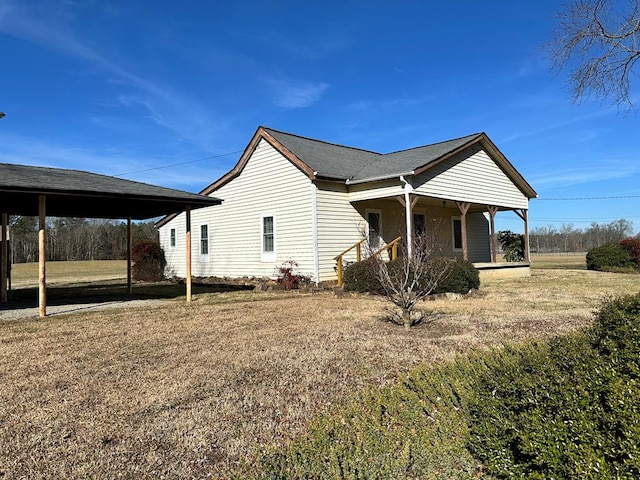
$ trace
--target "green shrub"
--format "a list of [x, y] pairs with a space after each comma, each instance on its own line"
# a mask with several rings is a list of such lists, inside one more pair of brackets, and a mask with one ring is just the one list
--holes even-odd
[[602, 308], [595, 326], [588, 332], [528, 345], [519, 349], [509, 348], [502, 353], [499, 365], [481, 377], [473, 399], [469, 402], [470, 427], [469, 448], [483, 462], [488, 471], [500, 477], [541, 479], [550, 478], [580, 478], [625, 479], [640, 478], [640, 391], [638, 361], [640, 353], [640, 295], [610, 302]]
[[439, 262], [452, 262], [453, 266], [452, 270], [444, 281], [440, 283], [434, 293], [445, 293], [447, 292], [465, 294], [471, 290], [480, 288], [480, 282], [479, 271], [475, 268], [471, 262], [459, 259], [446, 259], [442, 258], [433, 260]]
[[611, 267], [619, 267], [623, 268], [628, 267], [632, 267], [635, 265], [628, 251], [619, 243], [609, 243], [589, 250], [586, 256], [587, 269], [592, 270], [603, 271]]
[[442, 367], [425, 367], [414, 370], [390, 387], [373, 389], [362, 394], [349, 405], [339, 408], [314, 420], [306, 433], [287, 446], [262, 454], [254, 464], [240, 474], [237, 478], [250, 479], [405, 479], [410, 478], [433, 479], [445, 478], [458, 479], [470, 479], [479, 474], [478, 462], [467, 451], [463, 440], [466, 434], [466, 418], [464, 414], [464, 401], [478, 372], [488, 367], [479, 355], [471, 360], [465, 359]]
[[343, 285], [345, 291], [353, 291], [363, 293], [374, 293], [383, 294], [382, 286], [376, 276], [377, 268], [377, 261], [371, 257], [363, 261], [354, 263], [346, 268], [343, 273]]
[[[442, 265], [441, 268], [451, 270], [443, 282], [442, 281], [433, 293], [444, 293], [448, 292], [466, 294], [472, 289], [477, 289], [480, 285], [479, 273], [472, 263], [464, 260], [449, 258], [437, 258], [429, 261]], [[384, 294], [382, 287], [376, 276], [377, 262], [371, 258], [364, 261], [355, 263], [346, 268], [343, 277], [345, 290], [350, 291]], [[387, 267], [391, 276], [401, 273], [404, 265], [402, 257], [387, 263]]]

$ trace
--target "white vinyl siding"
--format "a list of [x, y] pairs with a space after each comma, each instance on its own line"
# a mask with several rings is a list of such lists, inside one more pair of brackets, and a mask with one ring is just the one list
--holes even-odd
[[[320, 281], [328, 281], [337, 279], [335, 268], [336, 264], [334, 257], [350, 246], [362, 239], [362, 235], [365, 225], [363, 216], [349, 203], [346, 185], [333, 182], [326, 182], [318, 181], [316, 195], [317, 201], [317, 230], [318, 240], [319, 274]], [[345, 257], [345, 261], [352, 262], [356, 260], [356, 250], [352, 249]]]
[[528, 208], [528, 199], [485, 151], [481, 149], [469, 156], [470, 152], [466, 150], [436, 165], [425, 172], [415, 177], [412, 182], [415, 192], [419, 194], [433, 197], [486, 205], [492, 205], [513, 208]]
[[[192, 211], [192, 224], [195, 228], [202, 223], [208, 223], [210, 240], [209, 250], [210, 260], [208, 264], [193, 263], [192, 268], [194, 276], [244, 277], [273, 277], [277, 266], [288, 260], [299, 262], [299, 271], [306, 275], [312, 275], [314, 270], [313, 251], [312, 204], [309, 178], [265, 141], [261, 140], [242, 171], [238, 176], [210, 194], [224, 201], [221, 205]], [[267, 209], [273, 214], [275, 222], [275, 239], [276, 255], [272, 262], [262, 262], [262, 215]], [[184, 248], [176, 248], [168, 258], [169, 267], [178, 276], [185, 276], [186, 266]], [[162, 226], [161, 231], [176, 227], [179, 239], [184, 231], [184, 213]], [[193, 253], [198, 252], [197, 235], [192, 235]]]

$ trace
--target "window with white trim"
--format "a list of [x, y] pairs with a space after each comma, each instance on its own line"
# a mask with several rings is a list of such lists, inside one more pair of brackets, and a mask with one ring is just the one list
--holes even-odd
[[275, 231], [275, 216], [271, 214], [261, 214], [261, 253], [262, 261], [275, 261], [276, 256]]
[[170, 231], [170, 247], [176, 247], [176, 230], [175, 228], [171, 228]]
[[199, 241], [200, 248], [200, 262], [209, 262], [209, 224], [200, 224], [200, 243]]
[[367, 239], [371, 248], [376, 249], [380, 247], [385, 243], [382, 237], [382, 210], [366, 209], [365, 213], [367, 224]]
[[452, 243], [454, 251], [461, 251], [463, 248], [462, 230], [462, 226], [461, 217], [452, 217]]

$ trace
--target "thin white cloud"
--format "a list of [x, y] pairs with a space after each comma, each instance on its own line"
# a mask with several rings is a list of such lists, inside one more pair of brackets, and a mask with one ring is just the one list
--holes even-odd
[[273, 103], [277, 106], [289, 109], [293, 109], [309, 107], [321, 99], [322, 96], [329, 86], [328, 84], [321, 82], [310, 82], [297, 80], [281, 77], [268, 77], [264, 79], [273, 97]]
[[119, 101], [131, 105], [135, 104], [145, 109], [147, 118], [171, 131], [186, 141], [202, 146], [209, 146], [213, 143], [215, 133], [211, 125], [217, 125], [220, 129], [220, 121], [211, 117], [210, 113], [201, 107], [200, 103], [168, 87], [157, 84], [127, 70], [90, 48], [86, 42], [77, 38], [67, 29], [63, 10], [7, 2], [0, 5], [0, 32], [38, 45], [47, 49], [86, 61], [91, 67], [109, 75], [107, 81], [135, 90], [134, 94], [128, 92], [119, 97]]
[[574, 185], [590, 183], [627, 178], [640, 174], [640, 164], [633, 162], [615, 162], [608, 160], [595, 160], [586, 166], [562, 169], [540, 169], [537, 173], [529, 174], [528, 178], [537, 189], [560, 186], [565, 187]]

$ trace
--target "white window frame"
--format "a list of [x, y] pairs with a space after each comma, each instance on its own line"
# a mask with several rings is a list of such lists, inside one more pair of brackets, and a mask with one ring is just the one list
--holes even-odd
[[169, 235], [170, 236], [169, 243], [170, 248], [175, 248], [177, 245], [177, 239], [176, 228], [170, 228]]
[[366, 237], [367, 242], [370, 243], [370, 233], [369, 214], [371, 213], [378, 214], [379, 220], [379, 240], [378, 245], [369, 245], [372, 250], [374, 251], [382, 247], [385, 243], [383, 235], [383, 225], [382, 210], [378, 209], [371, 209], [367, 208], [365, 211]]
[[[451, 219], [451, 223], [452, 245], [452, 250], [455, 252], [462, 252], [463, 250], [462, 245], [464, 244], [464, 240], [462, 237], [463, 232], [462, 231], [462, 220], [460, 216], [452, 216]], [[456, 220], [460, 222], [460, 232], [461, 246], [458, 248], [456, 248], [455, 239], [455, 224]]]
[[[275, 262], [277, 257], [277, 248], [276, 235], [277, 231], [276, 226], [276, 215], [273, 213], [262, 213], [260, 216], [260, 240], [261, 262]], [[272, 218], [273, 232], [272, 230], [273, 240], [273, 251], [265, 251], [265, 242], [264, 219], [270, 217]]]
[[[210, 229], [208, 223], [203, 223], [199, 225], [198, 234], [198, 240], [199, 262], [202, 263], [210, 263], [211, 239], [211, 234]], [[206, 243], [207, 247], [207, 252], [203, 254], [203, 240], [202, 231], [203, 227], [206, 227], [207, 233]]]

